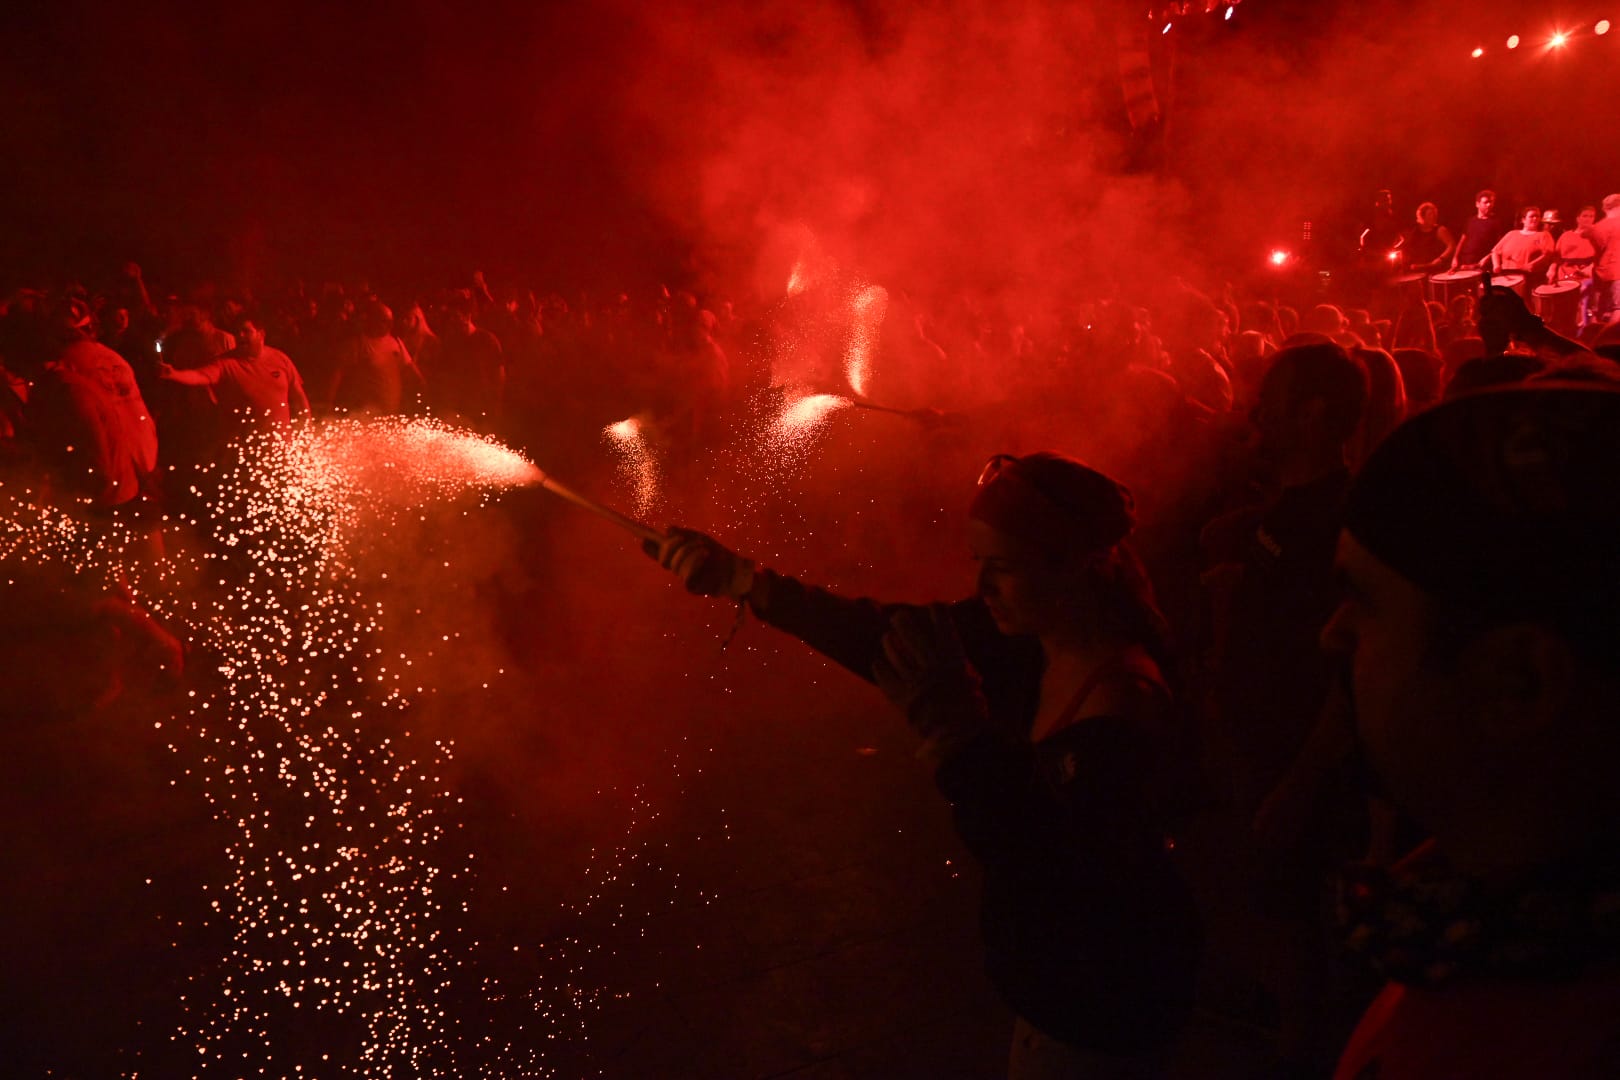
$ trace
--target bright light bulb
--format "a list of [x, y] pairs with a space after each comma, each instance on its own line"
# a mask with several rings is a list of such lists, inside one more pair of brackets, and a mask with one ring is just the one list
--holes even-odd
[[1567, 42], [1567, 35], [1562, 32], [1556, 32], [1550, 40], [1551, 47], [1561, 47]]
[[1506, 47], [1509, 49], [1516, 49], [1520, 43], [1520, 39], [1519, 35], [1515, 34], [1509, 37], [1506, 42]]
[[1233, 6], [1229, 6], [1225, 9], [1224, 18], [1226, 20], [1230, 20], [1233, 16], [1235, 9]]
[[1479, 58], [1483, 56], [1484, 52], [1483, 48], [1476, 47], [1471, 54], [1473, 58]]
[[1610, 21], [1606, 19], [1598, 21], [1594, 27], [1594, 33], [1600, 36], [1606, 34], [1610, 28]]
[[1163, 34], [1168, 34], [1171, 29], [1173, 25], [1173, 22], [1167, 22], [1164, 26], [1161, 32]]
[[1282, 249], [1275, 249], [1269, 254], [1270, 262], [1275, 266], [1281, 266], [1286, 263], [1289, 257], [1288, 252]]

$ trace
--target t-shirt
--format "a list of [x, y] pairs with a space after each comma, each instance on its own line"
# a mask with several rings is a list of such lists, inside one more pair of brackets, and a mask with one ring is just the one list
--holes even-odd
[[1456, 260], [1460, 266], [1477, 265], [1486, 259], [1496, 243], [1507, 230], [1507, 226], [1498, 218], [1479, 218], [1477, 215], [1469, 220], [1460, 237]]
[[1590, 236], [1597, 253], [1596, 276], [1606, 281], [1620, 281], [1620, 212], [1614, 212], [1607, 215], [1593, 227]]
[[337, 375], [336, 404], [355, 409], [372, 409], [391, 414], [400, 411], [407, 376], [414, 379], [418, 372], [401, 339], [391, 335], [376, 337], [358, 335], [346, 350]]
[[1543, 231], [1528, 232], [1521, 229], [1505, 234], [1492, 249], [1492, 253], [1501, 257], [1501, 268], [1505, 270], [1527, 270], [1533, 260], [1545, 253], [1551, 253], [1556, 249], [1551, 235]]
[[243, 426], [258, 430], [279, 430], [290, 425], [293, 405], [301, 412], [309, 412], [309, 406], [299, 374], [290, 359], [279, 350], [265, 346], [257, 357], [226, 355], [196, 369], [216, 390], [220, 407], [230, 413]]
[[1596, 249], [1590, 238], [1577, 229], [1572, 229], [1559, 236], [1557, 243], [1557, 252], [1561, 261], [1569, 263], [1589, 262], [1596, 256]]
[[70, 484], [104, 506], [116, 506], [134, 499], [157, 466], [157, 429], [137, 386], [130, 365], [113, 351], [93, 341], [77, 341], [70, 344], [47, 366], [27, 405], [27, 420], [43, 451], [61, 464]]

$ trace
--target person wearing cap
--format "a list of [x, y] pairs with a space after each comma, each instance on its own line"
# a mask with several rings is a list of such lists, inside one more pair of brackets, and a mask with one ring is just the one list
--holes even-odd
[[1456, 1077], [1609, 1077], [1620, 1075], [1620, 747], [1620, 566], [1613, 554], [1620, 521], [1620, 390], [1599, 384], [1548, 381], [1460, 396], [1406, 422], [1373, 454], [1351, 488], [1337, 557], [1345, 595], [1321, 634], [1324, 646], [1344, 658], [1352, 702], [1353, 738], [1370, 779], [1431, 837], [1392, 869], [1352, 871], [1341, 894], [1346, 941], [1389, 980], [1342, 1053], [1338, 1080]]
[[1190, 1010], [1201, 935], [1190, 894], [1171, 863], [1155, 783], [1171, 712], [1165, 628], [1129, 540], [1135, 516], [1130, 492], [1101, 473], [1054, 453], [991, 459], [970, 508], [969, 545], [979, 566], [976, 596], [953, 604], [893, 605], [844, 598], [752, 564], [701, 533], [675, 527], [647, 551], [696, 593], [731, 598], [878, 686], [916, 730], [962, 840], [984, 866], [982, 920], [989, 976], [1018, 1019], [1009, 1067], [1012, 1077], [1147, 1077], [1160, 1075]]

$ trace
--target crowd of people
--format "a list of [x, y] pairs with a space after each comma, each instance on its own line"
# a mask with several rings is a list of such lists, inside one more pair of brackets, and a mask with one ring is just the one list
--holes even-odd
[[[1427, 203], [1399, 248], [1413, 267], [1592, 268], [1596, 303], [1577, 335], [1556, 333], [1509, 287], [1438, 303], [1399, 294], [1390, 312], [1321, 302], [1301, 308], [1178, 284], [1139, 303], [1116, 297], [1022, 318], [965, 300], [937, 318], [897, 295], [881, 347], [897, 368], [933, 370], [943, 384], [1007, 382], [999, 406], [1089, 417], [1071, 452], [998, 455], [985, 470], [969, 512], [978, 579], [971, 600], [912, 607], [843, 599], [756, 564], [702, 533], [677, 528], [648, 550], [695, 592], [734, 600], [874, 682], [916, 729], [966, 845], [985, 865], [985, 943], [992, 979], [1018, 1017], [1014, 1076], [1162, 1076], [1197, 1000], [1200, 889], [1188, 887], [1167, 837], [1198, 828], [1259, 914], [1268, 944], [1253, 966], [1275, 1001], [1279, 1075], [1356, 1077], [1612, 1075], [1620, 862], [1613, 848], [1618, 577], [1604, 545], [1617, 523], [1614, 472], [1620, 465], [1620, 334], [1615, 333], [1618, 195], [1604, 217], [1558, 237], [1513, 243], [1482, 225], [1454, 241]], [[772, 381], [765, 314], [670, 289], [600, 298], [491, 289], [485, 278], [390, 305], [364, 284], [290, 289], [271, 299], [203, 292], [157, 302], [133, 263], [114, 288], [16, 292], [0, 311], [0, 442], [7, 466], [53, 497], [136, 518], [178, 496], [175, 481], [242, 430], [283, 430], [308, 413], [434, 411], [523, 442], [640, 411], [686, 448], [721, 438], [719, 419]], [[1362, 985], [1335, 962], [1322, 905], [1343, 864], [1358, 867], [1340, 894], [1349, 948], [1389, 980], [1345, 1051], [1334, 1008]]]

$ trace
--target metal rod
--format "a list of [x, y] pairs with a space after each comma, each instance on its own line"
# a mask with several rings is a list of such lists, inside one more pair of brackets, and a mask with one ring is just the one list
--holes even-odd
[[542, 473], [541, 485], [553, 494], [595, 515], [616, 525], [642, 540], [657, 543], [665, 539], [664, 534], [651, 526], [632, 518], [575, 491]]

